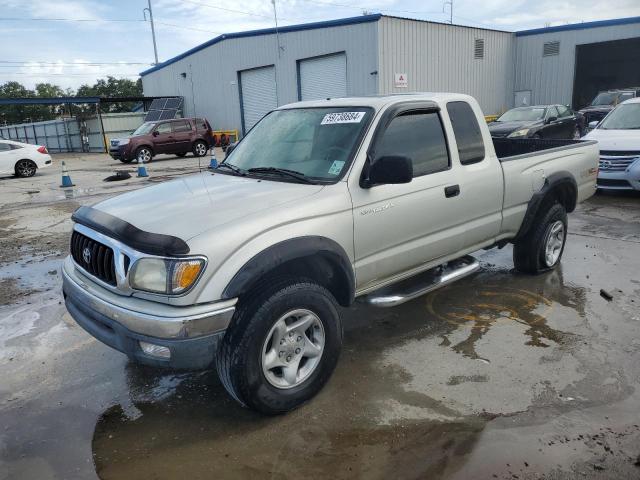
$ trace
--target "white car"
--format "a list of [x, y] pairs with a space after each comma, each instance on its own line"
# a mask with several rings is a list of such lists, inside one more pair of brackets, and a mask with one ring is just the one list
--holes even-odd
[[31, 177], [35, 175], [37, 169], [46, 167], [51, 165], [52, 159], [45, 146], [35, 145], [4, 139], [0, 137], [0, 175], [15, 175], [19, 177]]
[[594, 129], [583, 138], [589, 140], [598, 140], [600, 151], [599, 171], [597, 182], [597, 187], [601, 189], [622, 190], [640, 190], [640, 98], [634, 98], [621, 103], [604, 118], [597, 126], [590, 124]]

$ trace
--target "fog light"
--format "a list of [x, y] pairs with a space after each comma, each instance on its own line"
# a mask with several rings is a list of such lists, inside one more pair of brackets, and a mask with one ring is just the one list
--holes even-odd
[[143, 341], [139, 341], [139, 344], [144, 353], [151, 356], [160, 358], [165, 359], [169, 359], [171, 355], [169, 348], [162, 346], [149, 343]]

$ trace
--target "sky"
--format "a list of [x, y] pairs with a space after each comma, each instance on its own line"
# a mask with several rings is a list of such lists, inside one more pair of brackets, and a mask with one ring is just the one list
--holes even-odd
[[[142, 16], [148, 0], [0, 0], [0, 84], [15, 79], [31, 89], [38, 82], [48, 82], [72, 89], [108, 75], [136, 79], [139, 73], [152, 65], [154, 60], [150, 24]], [[227, 2], [220, 0], [151, 0], [155, 22], [159, 61], [164, 61], [221, 34], [275, 26], [271, 0], [244, 0], [240, 2]], [[640, 16], [640, 0], [609, 0], [606, 4], [600, 0], [453, 0], [453, 23], [457, 24], [512, 31], [593, 20]], [[449, 2], [438, 0], [276, 0], [279, 26], [357, 16], [367, 12], [444, 22], [449, 22]]]

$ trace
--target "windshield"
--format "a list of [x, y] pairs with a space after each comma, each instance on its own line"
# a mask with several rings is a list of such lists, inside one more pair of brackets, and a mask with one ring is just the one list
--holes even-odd
[[[334, 107], [332, 108], [305, 108], [275, 111], [269, 114], [254, 127], [232, 152], [225, 162], [246, 171], [257, 168], [288, 169], [302, 174], [315, 180], [337, 180], [348, 167], [354, 150], [372, 115], [372, 109], [364, 107]], [[263, 173], [275, 180], [292, 180], [290, 178]]]
[[636, 129], [640, 129], [640, 103], [626, 103], [618, 106], [604, 119], [598, 127], [600, 129], [611, 130], [618, 129], [623, 130]]
[[155, 124], [152, 122], [145, 122], [136, 129], [132, 134], [132, 136], [136, 136], [148, 134], [151, 131]]
[[616, 105], [628, 99], [633, 98], [633, 92], [603, 92], [598, 94], [594, 100], [592, 101], [591, 106], [595, 106]]
[[537, 107], [519, 107], [506, 112], [496, 120], [499, 122], [524, 121], [533, 121], [540, 120], [544, 117], [545, 109]]

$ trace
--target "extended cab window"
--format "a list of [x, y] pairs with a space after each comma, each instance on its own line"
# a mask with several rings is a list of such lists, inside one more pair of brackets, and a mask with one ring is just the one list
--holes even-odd
[[160, 134], [164, 134], [172, 132], [171, 131], [171, 124], [169, 123], [162, 123], [157, 126], [155, 130], [157, 132]]
[[447, 109], [452, 125], [456, 140], [459, 158], [462, 165], [467, 165], [479, 162], [483, 160], [485, 156], [485, 148], [479, 124], [476, 119], [476, 116], [471, 107], [467, 102], [461, 101], [447, 103]]
[[187, 121], [179, 121], [175, 122], [172, 122], [174, 132], [180, 132], [191, 131], [191, 126], [189, 122]]
[[396, 155], [409, 157], [412, 161], [414, 178], [420, 176], [448, 169], [449, 161], [447, 146], [441, 122], [437, 112], [430, 112], [416, 111], [402, 114], [394, 118], [386, 129], [379, 143], [376, 147], [376, 157]]

